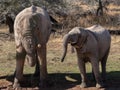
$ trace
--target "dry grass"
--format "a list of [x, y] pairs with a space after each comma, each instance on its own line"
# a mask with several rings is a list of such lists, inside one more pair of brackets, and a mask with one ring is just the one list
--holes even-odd
[[120, 6], [116, 6], [116, 5], [111, 4], [107, 7], [109, 11], [110, 16], [111, 15], [115, 15], [116, 14], [120, 15]]

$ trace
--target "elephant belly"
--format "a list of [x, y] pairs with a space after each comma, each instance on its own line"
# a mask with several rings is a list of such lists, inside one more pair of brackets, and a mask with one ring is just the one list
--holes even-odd
[[110, 47], [110, 41], [111, 43], [110, 38], [104, 37], [103, 39], [99, 40], [98, 44], [99, 48], [99, 55], [100, 59], [102, 59], [108, 51]]

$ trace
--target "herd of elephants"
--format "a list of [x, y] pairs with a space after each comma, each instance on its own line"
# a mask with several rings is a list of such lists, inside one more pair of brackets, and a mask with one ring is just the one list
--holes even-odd
[[[30, 67], [31, 66], [32, 67], [36, 65], [38, 68], [36, 71], [40, 78], [39, 83], [40, 81], [40, 87], [46, 86], [47, 82], [47, 68], [46, 55], [47, 51], [46, 50], [46, 46], [50, 36], [52, 27], [49, 15], [48, 15], [47, 11], [40, 7], [38, 7], [33, 5], [27, 8], [26, 8], [19, 13], [16, 17], [14, 23], [14, 32], [16, 48], [16, 68], [14, 80], [13, 88], [16, 88], [21, 87], [21, 84], [23, 80], [23, 70], [25, 59], [26, 59]], [[92, 70], [96, 81], [96, 87], [98, 88], [105, 87], [106, 69], [106, 64], [110, 48], [111, 41], [111, 37], [109, 33], [106, 29], [99, 25], [93, 25], [93, 26], [86, 28], [79, 27], [75, 27], [66, 34], [64, 35], [63, 40], [63, 54], [61, 60], [61, 62], [63, 62], [67, 52], [67, 48], [68, 44], [71, 44], [76, 50], [77, 57], [78, 61], [78, 64], [81, 76], [81, 82], [80, 87], [83, 88], [87, 87], [88, 86], [86, 72], [85, 63], [89, 61], [90, 62], [92, 66]], [[101, 65], [102, 74], [100, 74], [99, 63], [100, 61]]]

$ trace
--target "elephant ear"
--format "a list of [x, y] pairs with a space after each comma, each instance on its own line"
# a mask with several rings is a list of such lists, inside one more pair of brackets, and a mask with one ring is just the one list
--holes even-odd
[[78, 45], [82, 47], [85, 43], [86, 42], [87, 42], [88, 33], [87, 30], [83, 29], [85, 28], [80, 28], [80, 31], [79, 40], [78, 40], [80, 45]]

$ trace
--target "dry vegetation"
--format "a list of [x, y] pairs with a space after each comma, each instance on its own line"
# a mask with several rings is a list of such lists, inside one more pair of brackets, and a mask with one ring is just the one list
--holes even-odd
[[120, 30], [120, 6], [112, 4], [110, 4], [107, 6], [105, 7], [108, 9], [104, 9], [104, 13], [103, 16], [96, 16], [96, 12], [97, 6], [94, 6], [94, 7], [81, 3], [83, 4], [79, 3], [73, 3], [73, 6], [75, 6], [78, 8], [72, 7], [72, 8], [67, 15], [59, 16], [55, 16], [53, 15], [58, 22], [63, 24], [63, 32], [67, 32], [73, 28], [73, 27], [78, 26], [84, 27], [88, 27], [95, 24], [99, 24], [105, 27], [109, 30]]

